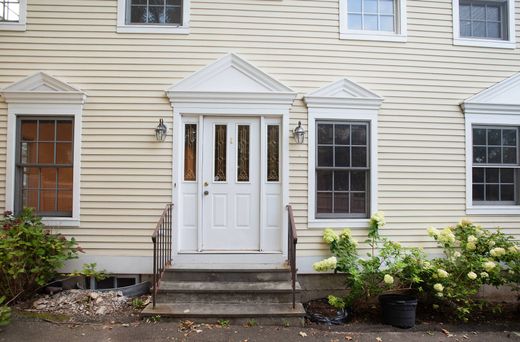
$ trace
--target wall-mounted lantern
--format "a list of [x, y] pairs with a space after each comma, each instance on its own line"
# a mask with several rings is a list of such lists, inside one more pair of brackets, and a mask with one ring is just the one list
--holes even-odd
[[162, 142], [165, 140], [167, 132], [167, 128], [163, 121], [163, 119], [160, 119], [159, 124], [155, 129], [155, 133], [156, 139], [157, 141]]
[[298, 125], [293, 131], [293, 135], [295, 140], [297, 144], [303, 144], [304, 142], [305, 135], [305, 131], [301, 125], [301, 123], [299, 120]]

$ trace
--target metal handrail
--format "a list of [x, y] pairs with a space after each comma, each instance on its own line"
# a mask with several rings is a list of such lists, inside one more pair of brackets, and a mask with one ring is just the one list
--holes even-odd
[[166, 206], [151, 237], [153, 244], [153, 273], [152, 296], [152, 301], [153, 307], [155, 310], [156, 302], [156, 296], [160, 280], [166, 268], [171, 265], [172, 241], [172, 212], [173, 204], [166, 204]]
[[296, 264], [296, 248], [298, 239], [297, 235], [296, 226], [294, 220], [293, 210], [291, 205], [287, 205], [286, 207], [288, 211], [288, 263], [290, 267], [291, 274], [292, 288], [292, 299], [293, 309], [295, 308], [296, 302], [296, 275], [297, 271]]

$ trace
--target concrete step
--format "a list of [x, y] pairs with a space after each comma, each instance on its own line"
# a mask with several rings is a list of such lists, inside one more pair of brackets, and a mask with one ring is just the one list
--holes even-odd
[[[158, 292], [157, 299], [157, 303], [288, 303], [292, 302], [292, 286], [290, 281], [254, 282], [198, 282], [176, 281], [161, 281]], [[296, 285], [296, 300], [299, 301], [300, 297], [299, 293], [301, 288], [298, 282]]]
[[291, 273], [287, 267], [269, 268], [245, 268], [241, 269], [227, 268], [222, 268], [170, 268], [165, 271], [163, 278], [166, 281], [210, 282], [217, 282], [221, 281], [228, 282], [259, 282], [282, 281], [287, 281], [291, 279]]
[[170, 304], [157, 304], [155, 310], [150, 303], [141, 313], [142, 317], [160, 316], [160, 319], [184, 320], [188, 319], [197, 322], [215, 323], [221, 319], [229, 320], [231, 324], [243, 324], [254, 320], [258, 325], [264, 325], [303, 326], [305, 311], [301, 303], [297, 303], [295, 309], [292, 308], [292, 304], [281, 303], [245, 304], [226, 304], [218, 303], [202, 305], [198, 303], [172, 303]]

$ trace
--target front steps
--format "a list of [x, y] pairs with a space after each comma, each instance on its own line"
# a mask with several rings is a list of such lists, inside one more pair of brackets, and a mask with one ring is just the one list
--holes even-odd
[[269, 325], [281, 325], [302, 326], [305, 312], [300, 300], [300, 284], [296, 282], [296, 308], [292, 309], [292, 292], [290, 271], [286, 268], [280, 268], [260, 269], [252, 266], [242, 269], [232, 268], [211, 268], [206, 269], [184, 268], [171, 268], [166, 271], [161, 281], [157, 295], [157, 304], [155, 310], [150, 303], [142, 312], [142, 316], [154, 316], [159, 315], [163, 318], [176, 319], [182, 320], [187, 319], [199, 322], [214, 323], [221, 319], [228, 320], [236, 325], [254, 321], [256, 324]]

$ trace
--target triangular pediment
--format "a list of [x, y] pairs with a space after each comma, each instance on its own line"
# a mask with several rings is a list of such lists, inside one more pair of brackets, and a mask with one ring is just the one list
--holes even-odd
[[238, 93], [294, 93], [294, 91], [234, 53], [230, 53], [184, 79], [166, 90], [168, 94], [179, 93]]
[[308, 106], [327, 106], [336, 107], [367, 106], [379, 106], [384, 99], [370, 90], [347, 78], [343, 78], [312, 92], [305, 96], [305, 101]]
[[79, 102], [84, 102], [85, 98], [85, 93], [79, 89], [70, 85], [69, 84], [43, 72], [38, 72], [12, 84], [0, 91], [0, 92], [7, 102], [32, 102], [44, 100], [47, 102], [68, 102], [72, 103]]
[[516, 105], [520, 106], [520, 73], [517, 73], [512, 76], [486, 89], [464, 101], [464, 105], [471, 104], [485, 104], [508, 105]]

